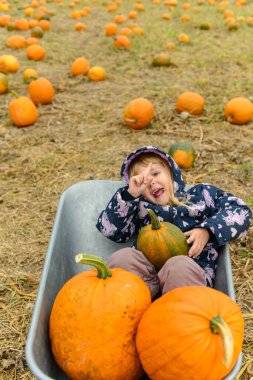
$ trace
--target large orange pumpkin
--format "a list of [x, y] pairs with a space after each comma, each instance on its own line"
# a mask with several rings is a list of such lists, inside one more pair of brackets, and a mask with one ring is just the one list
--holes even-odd
[[178, 287], [167, 293], [155, 301], [144, 314], [138, 326], [136, 341], [138, 351], [143, 366], [150, 379], [155, 380], [221, 380], [232, 370], [242, 348], [243, 338], [243, 319], [240, 309], [234, 301], [222, 292], [211, 288], [198, 286]]
[[157, 271], [160, 270], [167, 260], [172, 257], [178, 255], [188, 255], [189, 247], [186, 241], [186, 238], [181, 230], [176, 226], [168, 222], [159, 222], [157, 217], [153, 210], [147, 209], [148, 213], [151, 219], [151, 224], [144, 226], [140, 231], [137, 240], [137, 249], [141, 251], [155, 267]]
[[188, 112], [193, 115], [198, 115], [202, 114], [204, 108], [205, 102], [204, 98], [200, 95], [198, 93], [190, 92], [183, 92], [178, 98], [176, 104], [176, 109], [178, 113], [180, 113], [184, 111]]
[[32, 80], [29, 85], [28, 90], [30, 96], [32, 100], [35, 104], [40, 104], [44, 105], [50, 103], [51, 103], [54, 98], [55, 94], [55, 91], [51, 82], [47, 79], [43, 77], [42, 77], [35, 80]]
[[23, 127], [28, 126], [33, 124], [37, 121], [38, 117], [38, 111], [36, 107], [32, 101], [27, 97], [23, 96], [20, 97], [12, 100], [9, 104], [9, 114], [13, 124], [19, 127]]
[[76, 258], [77, 262], [93, 266], [97, 268], [77, 274], [65, 284], [58, 294], [54, 302], [50, 318], [50, 335], [53, 354], [58, 364], [72, 380], [90, 379], [95, 380], [139, 380], [143, 372], [138, 355], [136, 351], [135, 338], [137, 327], [142, 315], [151, 303], [150, 291], [142, 280], [134, 274], [119, 268], [110, 270], [103, 260], [93, 255], [78, 254]]
[[233, 124], [239, 124], [239, 125], [248, 123], [253, 117], [253, 105], [251, 101], [249, 99], [241, 97], [237, 97], [230, 100], [226, 105], [224, 109], [225, 116], [228, 122], [232, 123]]
[[141, 129], [146, 127], [152, 120], [154, 116], [154, 108], [151, 102], [148, 100], [144, 98], [138, 98], [133, 100], [125, 107], [123, 115], [124, 119], [124, 122], [130, 127], [136, 129]]

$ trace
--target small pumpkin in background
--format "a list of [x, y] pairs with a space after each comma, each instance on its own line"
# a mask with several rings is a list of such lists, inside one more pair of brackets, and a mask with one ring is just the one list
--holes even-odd
[[28, 68], [23, 71], [23, 79], [25, 83], [29, 83], [33, 80], [37, 79], [38, 78], [38, 74], [37, 71], [31, 68]]
[[14, 22], [16, 30], [20, 30], [22, 31], [29, 30], [29, 25], [28, 20], [24, 18], [19, 18], [21, 19], [16, 19]]
[[114, 45], [115, 47], [120, 48], [130, 48], [131, 44], [131, 43], [128, 37], [124, 35], [119, 35], [115, 38]]
[[31, 33], [31, 37], [40, 38], [42, 38], [44, 34], [44, 33], [41, 27], [39, 26], [34, 26], [36, 27], [32, 28]]
[[164, 46], [166, 49], [171, 50], [175, 49], [176, 48], [176, 44], [173, 42], [167, 42]]
[[39, 61], [44, 59], [46, 55], [46, 51], [42, 46], [35, 44], [28, 46], [26, 50], [26, 54], [28, 59], [36, 61]]
[[34, 44], [39, 45], [40, 43], [40, 41], [35, 37], [30, 37], [26, 39], [26, 42], [27, 46], [34, 45]]
[[28, 21], [29, 25], [30, 30], [31, 29], [36, 27], [39, 26], [39, 21], [35, 19], [32, 19]]
[[32, 100], [25, 96], [20, 97], [9, 102], [9, 114], [13, 124], [19, 127], [23, 127], [27, 126], [32, 125], [37, 121], [38, 117], [38, 111], [35, 105], [32, 101]]
[[137, 98], [128, 103], [125, 108], [123, 114], [124, 121], [126, 125], [134, 129], [142, 129], [148, 126], [152, 120], [154, 116], [154, 109], [153, 105], [148, 99], [144, 98]]
[[11, 17], [12, 19], [11, 15], [5, 14], [1, 15], [0, 16], [0, 27], [7, 27], [10, 22], [11, 22]]
[[100, 66], [94, 66], [90, 68], [87, 75], [88, 75], [88, 78], [93, 81], [101, 81], [105, 79], [106, 75], [105, 69]]
[[16, 73], [19, 69], [19, 62], [17, 58], [15, 56], [11, 55], [1, 55], [0, 58], [0, 72], [5, 73]]
[[35, 104], [40, 104], [44, 105], [50, 103], [51, 103], [54, 98], [55, 94], [55, 91], [51, 82], [47, 79], [43, 77], [42, 77], [35, 80], [32, 80], [29, 85], [28, 90], [30, 96], [32, 100]]
[[181, 17], [181, 21], [184, 22], [189, 22], [191, 17], [190, 16], [189, 14], [183, 14]]
[[229, 123], [236, 124], [240, 125], [245, 124], [251, 121], [253, 117], [253, 106], [252, 102], [248, 99], [243, 97], [236, 97], [227, 102], [224, 109], [224, 113], [226, 118]]
[[174, 66], [174, 65], [171, 60], [171, 58], [169, 54], [165, 52], [158, 54], [154, 57], [152, 61], [152, 65], [156, 67], [167, 67]]
[[137, 249], [142, 252], [155, 267], [158, 272], [168, 259], [174, 256], [179, 255], [188, 255], [189, 247], [186, 241], [186, 238], [181, 230], [176, 226], [168, 222], [159, 222], [157, 217], [153, 210], [147, 209], [148, 213], [151, 219], [151, 224], [142, 227], [139, 233], [137, 240]]
[[80, 22], [79, 22], [74, 25], [74, 29], [79, 32], [85, 31], [87, 28], [87, 27], [84, 23]]
[[184, 33], [180, 33], [177, 37], [178, 40], [184, 44], [188, 44], [190, 43], [190, 39], [188, 35]]
[[127, 36], [130, 37], [134, 35], [134, 31], [130, 28], [128, 27], [125, 27], [121, 28], [118, 34], [121, 35]]
[[135, 337], [138, 324], [144, 312], [149, 306], [151, 302], [150, 291], [144, 282], [136, 275], [120, 268], [110, 269], [101, 258], [93, 255], [79, 254], [76, 258], [76, 262], [92, 266], [96, 268], [79, 273], [65, 283], [57, 295], [52, 308], [49, 325], [50, 336], [53, 355], [60, 368], [73, 380], [88, 379], [105, 380], [109, 379], [120, 380], [137, 380], [141, 378], [143, 371], [136, 349]]
[[126, 16], [121, 14], [120, 15], [116, 15], [114, 18], [114, 22], [117, 24], [121, 24], [126, 22], [127, 20]]
[[105, 27], [105, 35], [108, 36], [114, 36], [117, 32], [117, 24], [113, 23], [108, 23], [110, 24], [106, 24]]
[[90, 65], [89, 61], [84, 57], [79, 57], [75, 59], [71, 66], [70, 73], [73, 75], [71, 76], [76, 76], [80, 75], [85, 74], [88, 72]]
[[141, 27], [137, 26], [135, 26], [134, 28], [133, 26], [133, 31], [135, 35], [142, 36], [143, 36], [145, 32], [144, 31]]
[[138, 15], [137, 12], [133, 11], [130, 11], [128, 14], [128, 18], [131, 19], [137, 19]]
[[41, 19], [39, 22], [39, 27], [44, 31], [49, 31], [51, 28], [52, 27], [50, 21], [45, 19]]
[[231, 371], [234, 366], [242, 348], [244, 329], [243, 317], [239, 306], [229, 297], [225, 294], [212, 288], [201, 286], [190, 286], [186, 287], [179, 287], [165, 294], [155, 301], [151, 305], [145, 312], [138, 326], [136, 341], [137, 349], [144, 369], [151, 380], [204, 380], [221, 380]]
[[176, 105], [176, 109], [178, 113], [180, 113], [184, 111], [188, 112], [192, 115], [201, 115], [203, 111], [205, 103], [205, 101], [203, 97], [199, 94], [194, 92], [185, 92], [181, 94], [180, 94], [177, 100]]
[[19, 35], [14, 35], [10, 37], [6, 40], [6, 46], [12, 49], [20, 49], [25, 47], [26, 45], [26, 40], [23, 36]]
[[171, 18], [171, 17], [170, 13], [165, 13], [164, 15], [163, 13], [162, 19], [165, 20], [170, 20]]
[[185, 169], [189, 169], [193, 166], [195, 159], [196, 155], [194, 147], [189, 143], [187, 142], [174, 142], [170, 147], [168, 151], [168, 153], [175, 161], [179, 167]]
[[6, 75], [2, 73], [0, 73], [0, 94], [2, 94], [6, 92], [7, 92], [8, 88], [8, 79], [7, 75]]

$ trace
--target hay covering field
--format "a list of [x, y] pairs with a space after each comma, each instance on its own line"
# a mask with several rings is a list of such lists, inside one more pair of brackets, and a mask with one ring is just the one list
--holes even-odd
[[[139, 0], [137, 4], [143, 4], [144, 8], [135, 20], [128, 19], [128, 14], [137, 3], [133, 0], [115, 1], [116, 9], [113, 13], [107, 10], [109, 2], [84, 0], [74, 1], [23, 1], [13, 0], [9, 9], [0, 4], [0, 14], [10, 14], [13, 20], [25, 17], [24, 4], [33, 5], [34, 13], [26, 19], [33, 19], [44, 7], [50, 15], [51, 30], [45, 32], [39, 43], [47, 50], [44, 61], [31, 61], [26, 58], [26, 48], [13, 50], [5, 46], [6, 39], [11, 35], [19, 34], [29, 38], [31, 31], [8, 31], [6, 27], [0, 27], [0, 44], [1, 54], [11, 54], [18, 58], [20, 65], [19, 72], [9, 75], [9, 90], [0, 96], [0, 280], [0, 379], [5, 380], [33, 380], [24, 358], [25, 343], [46, 252], [60, 195], [66, 188], [79, 181], [91, 179], [119, 179], [119, 170], [126, 154], [143, 145], [155, 145], [165, 150], [175, 141], [183, 140], [192, 143], [197, 153], [194, 167], [182, 173], [189, 184], [207, 182], [232, 192], [253, 207], [253, 122], [241, 126], [229, 124], [225, 119], [223, 110], [226, 102], [235, 97], [245, 97], [253, 101], [253, 61], [252, 42], [253, 28], [249, 19], [253, 16], [253, 3], [249, 0], [239, 1], [189, 0], [190, 9], [182, 9], [183, 1], [172, 7], [161, 1]], [[243, 365], [237, 379], [247, 380], [253, 378], [253, 338], [252, 334], [253, 306], [252, 300], [253, 282], [253, 227], [243, 241], [231, 243], [230, 248], [237, 300], [245, 317], [245, 337], [243, 349]], [[25, 128], [18, 128], [13, 125], [8, 112], [9, 102], [16, 97], [28, 95], [28, 84], [23, 82], [23, 70], [29, 67], [35, 69], [40, 76], [49, 79], [55, 88], [56, 96], [51, 104], [39, 106], [39, 118], [35, 124]], [[142, 130], [134, 130], [125, 126], [122, 117], [123, 109], [128, 102], [139, 97], [145, 97], [153, 103], [156, 115], [151, 125]], [[135, 23], [144, 30], [144, 34], [130, 37], [131, 45], [130, 49], [118, 49], [113, 46], [114, 38], [104, 36], [104, 28], [118, 14], [123, 14], [127, 19], [123, 26]], [[205, 99], [205, 110], [201, 116], [182, 118], [175, 110], [176, 98], [184, 91], [199, 92]], [[74, 77], [70, 76], [70, 68], [74, 58], [85, 56], [92, 66], [103, 66], [107, 75], [105, 80], [98, 82], [90, 81], [85, 75]], [[169, 67], [152, 67], [151, 63], [154, 55], [166, 50], [165, 46], [169, 41], [175, 44], [174, 49], [168, 50], [173, 64]], [[223, 13], [226, 9], [233, 11], [236, 26], [229, 30]], [[92, 11], [78, 19], [74, 19], [72, 12], [87, 7]], [[180, 43], [176, 37], [181, 33], [187, 34], [191, 40], [189, 44]], [[77, 32], [74, 27], [77, 22], [83, 22], [88, 28], [82, 32]], [[190, 21], [184, 23], [180, 17], [186, 13], [190, 15]], [[162, 19], [165, 13], [170, 13], [170, 20]], [[208, 24], [211, 29], [203, 30], [203, 24]]]

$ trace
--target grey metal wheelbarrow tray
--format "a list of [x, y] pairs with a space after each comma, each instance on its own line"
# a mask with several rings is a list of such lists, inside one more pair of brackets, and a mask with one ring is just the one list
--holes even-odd
[[[95, 227], [98, 216], [103, 208], [107, 205], [111, 197], [123, 183], [119, 181], [101, 180], [79, 182], [64, 191], [60, 199], [42, 273], [36, 301], [33, 312], [26, 344], [26, 360], [31, 371], [38, 380], [66, 380], [70, 379], [58, 368], [51, 351], [48, 326], [50, 313], [55, 297], [65, 282], [79, 272], [89, 269], [89, 267], [76, 264], [74, 258], [75, 254], [83, 252], [95, 254], [107, 260], [112, 252], [124, 246], [131, 246], [132, 240], [124, 245], [115, 243], [104, 237]], [[223, 246], [220, 253], [215, 288], [225, 293], [235, 300], [235, 296], [228, 245]], [[233, 369], [225, 379], [233, 380], [239, 371], [242, 363], [242, 355], [241, 353]]]

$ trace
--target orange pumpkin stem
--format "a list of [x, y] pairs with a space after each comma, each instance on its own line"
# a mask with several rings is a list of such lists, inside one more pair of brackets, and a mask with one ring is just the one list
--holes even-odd
[[157, 230], [161, 228], [161, 225], [156, 215], [153, 210], [149, 209], [147, 209], [149, 215], [151, 219], [152, 228], [153, 230]]
[[221, 316], [217, 315], [217, 316], [213, 318], [210, 322], [210, 326], [212, 333], [220, 335], [222, 339], [224, 352], [224, 363], [227, 368], [229, 368], [231, 364], [233, 357], [234, 344], [233, 339], [232, 333], [229, 327], [225, 321], [223, 320]]
[[112, 276], [111, 272], [109, 268], [104, 261], [100, 258], [94, 255], [90, 254], [83, 254], [81, 253], [75, 256], [75, 260], [77, 263], [89, 265], [93, 266], [97, 269], [98, 273], [97, 277], [100, 278], [105, 279]]

